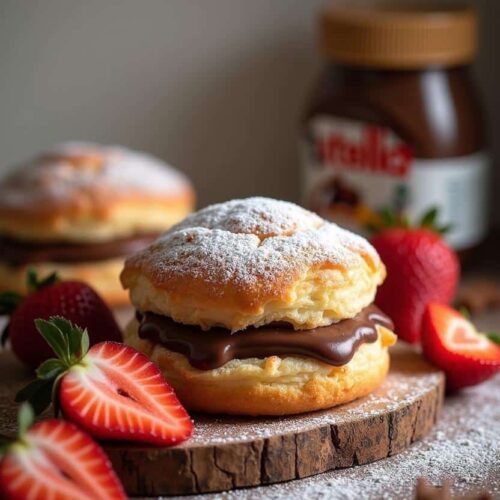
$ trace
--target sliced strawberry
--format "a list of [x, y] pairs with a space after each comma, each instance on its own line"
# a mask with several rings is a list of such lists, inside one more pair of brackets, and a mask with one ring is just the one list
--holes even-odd
[[69, 422], [58, 420], [48, 420], [36, 424], [27, 431], [23, 431], [19, 439], [8, 447], [5, 455], [0, 462], [0, 497], [11, 500], [24, 500], [29, 499], [38, 500], [53, 499], [68, 500], [123, 499], [127, 498], [120, 483], [115, 474], [108, 458], [100, 447], [85, 433]]
[[37, 371], [38, 379], [18, 394], [18, 401], [29, 399], [38, 412], [42, 412], [50, 401], [40, 404], [40, 395], [52, 392], [52, 400], [60, 406], [65, 416], [98, 438], [140, 441], [160, 445], [170, 445], [182, 442], [192, 434], [193, 424], [186, 411], [180, 404], [171, 387], [167, 384], [158, 368], [144, 355], [130, 347], [114, 342], [102, 342], [88, 349], [89, 340], [86, 332], [63, 318], [53, 317], [50, 321], [36, 320], [38, 330], [60, 358], [46, 360]]
[[74, 366], [63, 378], [59, 392], [60, 404], [65, 416], [87, 430], [93, 435], [102, 439], [138, 440], [161, 445], [171, 445], [186, 440], [192, 433], [193, 428], [191, 419], [179, 402], [172, 389], [165, 381], [159, 370], [146, 356], [127, 346], [112, 342], [104, 342], [92, 347], [83, 360], [83, 366]]
[[473, 324], [457, 311], [445, 305], [434, 303], [427, 305], [422, 324], [422, 347], [425, 355], [432, 363], [445, 371], [447, 379], [447, 386], [451, 391], [477, 384], [489, 378], [500, 370], [500, 347], [484, 334], [478, 333]]

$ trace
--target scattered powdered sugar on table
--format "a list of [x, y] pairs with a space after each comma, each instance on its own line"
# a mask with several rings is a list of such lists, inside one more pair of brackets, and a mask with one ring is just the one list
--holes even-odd
[[425, 477], [435, 485], [440, 485], [446, 479], [450, 479], [453, 485], [452, 490], [456, 496], [484, 492], [485, 485], [493, 498], [500, 498], [500, 376], [482, 385], [465, 390], [459, 395], [447, 397], [441, 418], [433, 431], [425, 438], [400, 454], [368, 465], [333, 471], [309, 478], [285, 483], [216, 494], [192, 496], [188, 498], [210, 500], [214, 499], [229, 500], [281, 500], [299, 498], [306, 500], [325, 499], [359, 500], [381, 499], [413, 499], [416, 481], [420, 477]]
[[189, 442], [189, 446], [203, 445], [209, 443], [215, 445], [251, 441], [258, 439], [263, 439], [281, 434], [304, 432], [317, 427], [340, 424], [347, 421], [359, 420], [384, 414], [409, 405], [423, 396], [428, 392], [434, 390], [439, 383], [441, 375], [437, 372], [421, 375], [417, 378], [397, 372], [391, 372], [387, 378], [383, 386], [365, 398], [334, 409], [301, 415], [280, 418], [256, 419], [249, 418], [225, 417], [217, 420], [214, 426], [214, 419], [200, 416], [196, 419], [195, 433]]

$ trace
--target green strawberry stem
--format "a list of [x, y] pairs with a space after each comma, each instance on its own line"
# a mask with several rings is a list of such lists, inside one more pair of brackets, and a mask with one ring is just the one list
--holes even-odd
[[461, 315], [467, 320], [470, 321], [471, 319], [471, 315], [470, 311], [467, 307], [463, 306], [461, 306], [458, 310]]
[[[37, 273], [32, 267], [27, 270], [26, 287], [29, 293], [32, 293], [46, 287], [51, 286], [60, 281], [56, 272], [54, 272], [39, 280]], [[7, 291], [0, 294], [0, 316], [9, 315], [18, 307], [20, 303], [24, 300], [25, 296], [16, 292]]]
[[[494, 332], [488, 332], [484, 333], [478, 332], [479, 334], [484, 335], [492, 342], [496, 344], [500, 345], [500, 333]], [[471, 315], [470, 311], [466, 307], [462, 306], [458, 309], [460, 313], [466, 320], [471, 321]]]
[[18, 432], [16, 440], [5, 440], [0, 443], [0, 456], [6, 453], [11, 446], [15, 443], [24, 443], [24, 437], [26, 433], [32, 425], [34, 421], [34, 411], [32, 407], [29, 403], [25, 402], [20, 405], [17, 416]]
[[405, 229], [416, 228], [426, 228], [436, 232], [442, 235], [446, 234], [451, 229], [451, 225], [438, 225], [438, 219], [439, 211], [437, 207], [433, 207], [423, 214], [419, 221], [414, 225], [410, 224], [408, 217], [400, 212], [389, 207], [385, 207], [378, 212], [378, 222], [372, 222], [367, 225], [366, 228], [370, 233], [374, 234], [380, 232], [385, 229], [392, 228], [401, 228]]
[[500, 333], [494, 332], [487, 332], [489, 333], [485, 333], [485, 334], [489, 340], [499, 345], [500, 345]]
[[22, 295], [15, 292], [11, 292], [7, 291], [0, 294], [0, 316], [9, 315], [13, 312], [24, 299]]
[[[39, 290], [45, 287], [51, 286], [60, 281], [60, 280], [56, 272], [50, 274], [41, 279], [39, 279], [36, 271], [32, 268], [28, 268], [26, 279], [26, 287], [29, 294]], [[0, 316], [10, 316], [24, 300], [25, 296], [16, 292], [8, 291], [0, 293]], [[8, 323], [0, 334], [0, 346], [4, 346], [8, 338], [9, 331], [8, 326]]]
[[87, 330], [74, 325], [64, 317], [53, 316], [48, 320], [39, 319], [35, 320], [36, 328], [52, 349], [58, 358], [51, 358], [43, 362], [36, 371], [37, 378], [16, 394], [16, 402], [28, 401], [32, 406], [36, 415], [42, 413], [52, 402], [57, 416], [58, 410], [58, 391], [61, 379], [72, 366], [79, 364], [83, 364], [84, 358], [89, 349], [89, 338]]
[[18, 412], [18, 416], [17, 420], [18, 424], [18, 434], [21, 438], [28, 430], [34, 422], [34, 412], [30, 404], [25, 402], [25, 403], [21, 404]]
[[51, 286], [55, 284], [60, 281], [60, 280], [56, 272], [52, 272], [45, 277], [40, 280], [36, 272], [33, 268], [28, 268], [27, 273], [26, 285], [29, 292], [37, 291], [45, 287]]

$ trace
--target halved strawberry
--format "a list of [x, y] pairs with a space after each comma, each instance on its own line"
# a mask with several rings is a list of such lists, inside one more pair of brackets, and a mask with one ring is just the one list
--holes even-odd
[[53, 317], [50, 321], [36, 320], [37, 328], [60, 358], [46, 360], [37, 371], [38, 379], [18, 394], [18, 400], [29, 399], [40, 412], [48, 405], [39, 403], [39, 395], [45, 391], [36, 385], [47, 384], [46, 393], [52, 389], [52, 401], [59, 404], [65, 416], [97, 438], [139, 441], [160, 445], [170, 445], [182, 442], [192, 434], [193, 424], [185, 409], [180, 404], [171, 387], [167, 384], [158, 368], [143, 354], [125, 345], [113, 342], [102, 342], [88, 349], [88, 336], [86, 332], [63, 318]]
[[477, 384], [489, 378], [500, 370], [500, 347], [485, 334], [477, 332], [473, 324], [457, 311], [443, 304], [432, 303], [427, 306], [423, 317], [421, 338], [423, 351], [427, 358], [446, 373], [447, 386], [451, 391]]
[[107, 499], [119, 500], [127, 498], [120, 483], [113, 470], [110, 461], [103, 451], [88, 435], [69, 422], [58, 420], [48, 420], [35, 424], [28, 431], [33, 419], [32, 409], [27, 404], [22, 406], [19, 415], [19, 425], [20, 431], [18, 439], [7, 446], [5, 454], [0, 461], [0, 498], [11, 500], [44, 500], [49, 498], [63, 500], [84, 500]]

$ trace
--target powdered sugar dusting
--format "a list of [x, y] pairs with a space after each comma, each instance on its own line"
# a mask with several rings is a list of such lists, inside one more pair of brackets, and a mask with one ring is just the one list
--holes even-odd
[[467, 495], [487, 491], [494, 498], [500, 498], [500, 376], [482, 385], [465, 390], [461, 394], [447, 397], [441, 418], [435, 428], [428, 436], [397, 455], [371, 464], [333, 471], [309, 478], [280, 484], [216, 494], [190, 496], [189, 498], [240, 500], [283, 500], [293, 498], [303, 498], [308, 500], [325, 499], [353, 500], [390, 499], [398, 500], [413, 499], [416, 482], [419, 477], [426, 477], [433, 485], [440, 485], [447, 479], [452, 482], [453, 495]]
[[262, 237], [281, 235], [309, 229], [322, 225], [323, 221], [319, 216], [292, 203], [261, 197], [234, 200], [209, 206], [189, 216], [177, 226], [177, 229], [198, 227], [222, 230], [237, 234], [241, 233], [252, 234]]
[[[46, 200], [70, 200], [88, 191], [112, 193], [116, 195], [128, 195], [132, 193], [168, 196], [181, 194], [190, 188], [189, 182], [184, 175], [160, 160], [145, 153], [134, 151], [118, 146], [104, 146], [92, 143], [71, 142], [59, 145], [27, 164], [9, 170], [0, 184], [0, 205], [21, 208], [28, 204], [39, 204]], [[90, 158], [87, 162], [74, 163], [84, 157]]]
[[166, 233], [150, 247], [130, 260], [129, 264], [147, 269], [148, 273], [166, 282], [174, 278], [181, 279], [186, 276], [202, 280], [213, 287], [213, 294], [223, 293], [223, 285], [230, 283], [235, 286], [255, 291], [254, 287], [258, 287], [260, 292], [265, 292], [273, 288], [277, 279], [290, 282], [313, 266], [319, 266], [347, 268], [361, 263], [366, 255], [378, 264], [378, 255], [367, 241], [293, 204], [265, 198], [249, 198], [211, 206], [189, 217]]

